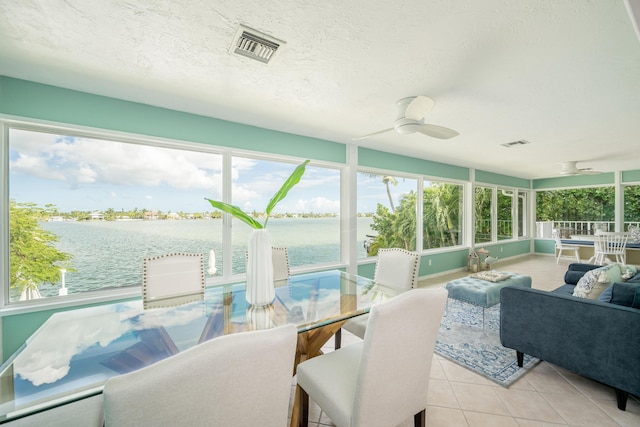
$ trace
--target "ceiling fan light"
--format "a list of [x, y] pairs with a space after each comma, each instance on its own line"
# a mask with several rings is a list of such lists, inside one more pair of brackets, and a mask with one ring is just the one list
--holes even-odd
[[413, 120], [409, 119], [399, 119], [394, 122], [394, 128], [398, 133], [403, 134], [409, 134], [417, 132], [421, 128], [422, 124], [420, 121]]

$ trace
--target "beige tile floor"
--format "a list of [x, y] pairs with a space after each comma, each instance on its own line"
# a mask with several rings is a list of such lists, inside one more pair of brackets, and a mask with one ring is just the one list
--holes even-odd
[[[427, 427], [524, 427], [577, 426], [600, 427], [615, 426], [640, 427], [640, 401], [634, 397], [629, 398], [626, 411], [618, 411], [613, 389], [545, 362], [541, 363], [507, 389], [434, 354], [427, 406]], [[515, 272], [532, 276], [533, 288], [552, 290], [560, 285], [570, 259], [561, 259], [558, 265], [553, 257], [531, 255], [510, 261], [506, 260], [495, 265], [495, 269]], [[330, 419], [311, 401], [309, 427], [335, 426]], [[444, 286], [448, 281], [469, 274], [463, 271], [425, 279], [420, 282], [420, 287]], [[343, 330], [343, 346], [359, 339]], [[402, 427], [414, 426], [412, 420], [408, 420]], [[325, 352], [332, 351], [333, 347], [327, 346]], [[333, 345], [333, 339], [328, 344]]]

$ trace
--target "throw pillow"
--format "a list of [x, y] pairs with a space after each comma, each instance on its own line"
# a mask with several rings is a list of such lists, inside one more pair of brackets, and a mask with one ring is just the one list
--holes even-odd
[[[574, 289], [573, 296], [581, 298], [597, 299], [598, 297], [607, 287], [613, 283], [622, 281], [620, 272], [620, 268], [618, 264], [611, 264], [606, 266], [600, 267], [585, 273], [583, 277], [579, 280]], [[593, 291], [594, 293], [590, 296]]]
[[630, 234], [629, 239], [632, 243], [640, 243], [640, 228], [639, 228], [635, 226], [629, 226], [628, 230]]
[[640, 309], [640, 284], [634, 283], [615, 283], [612, 287], [612, 294], [610, 303], [635, 308]]
[[573, 296], [581, 298], [587, 298], [588, 294], [594, 286], [597, 281], [599, 274], [599, 269], [595, 269], [587, 272], [581, 278], [576, 285], [574, 289]]
[[601, 302], [603, 302], [610, 303], [612, 295], [613, 288], [613, 284], [603, 291], [600, 295], [597, 300]]
[[586, 299], [597, 300], [604, 290], [611, 286], [613, 282], [611, 280], [608, 275], [606, 271], [600, 271], [598, 275], [597, 280], [590, 292], [587, 293]]

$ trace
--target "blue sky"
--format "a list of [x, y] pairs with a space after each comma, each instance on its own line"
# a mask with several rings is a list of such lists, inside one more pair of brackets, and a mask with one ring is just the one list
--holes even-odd
[[[117, 210], [159, 210], [165, 212], [204, 212], [213, 210], [204, 197], [220, 200], [222, 157], [216, 154], [156, 147], [79, 137], [69, 137], [52, 134], [10, 129], [10, 197], [19, 202], [31, 202], [39, 205], [54, 204], [62, 212], [104, 210], [110, 208]], [[270, 199], [298, 164], [292, 164], [234, 157], [232, 164], [233, 203], [248, 211], [264, 211]], [[339, 170], [309, 166], [300, 182], [278, 206], [277, 211], [297, 213], [307, 212], [324, 213], [339, 213]], [[386, 191], [380, 177], [369, 177], [363, 174], [358, 185], [358, 211], [374, 212], [378, 201], [388, 205]], [[415, 189], [415, 180], [398, 179], [398, 185], [391, 187], [396, 202], [400, 194]]]

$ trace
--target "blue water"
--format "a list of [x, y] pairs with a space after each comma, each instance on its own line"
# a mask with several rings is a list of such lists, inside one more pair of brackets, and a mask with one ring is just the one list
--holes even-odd
[[[222, 220], [138, 221], [47, 222], [41, 225], [58, 236], [57, 249], [75, 255], [69, 266], [77, 271], [65, 273], [65, 282], [69, 294], [106, 288], [139, 285], [142, 281], [142, 266], [144, 257], [176, 252], [203, 253], [207, 263], [209, 251], [213, 249], [216, 253], [216, 265], [219, 276], [222, 271]], [[268, 224], [273, 246], [287, 246], [291, 267], [340, 261], [340, 218], [329, 218], [271, 219]], [[233, 221], [233, 255], [232, 266], [233, 274], [245, 272], [245, 254], [247, 243], [252, 229], [244, 223]], [[362, 246], [366, 234], [370, 234], [371, 218], [358, 218], [358, 256], [365, 256]], [[53, 285], [42, 285], [39, 290], [43, 296], [56, 296], [60, 287], [60, 283]]]

